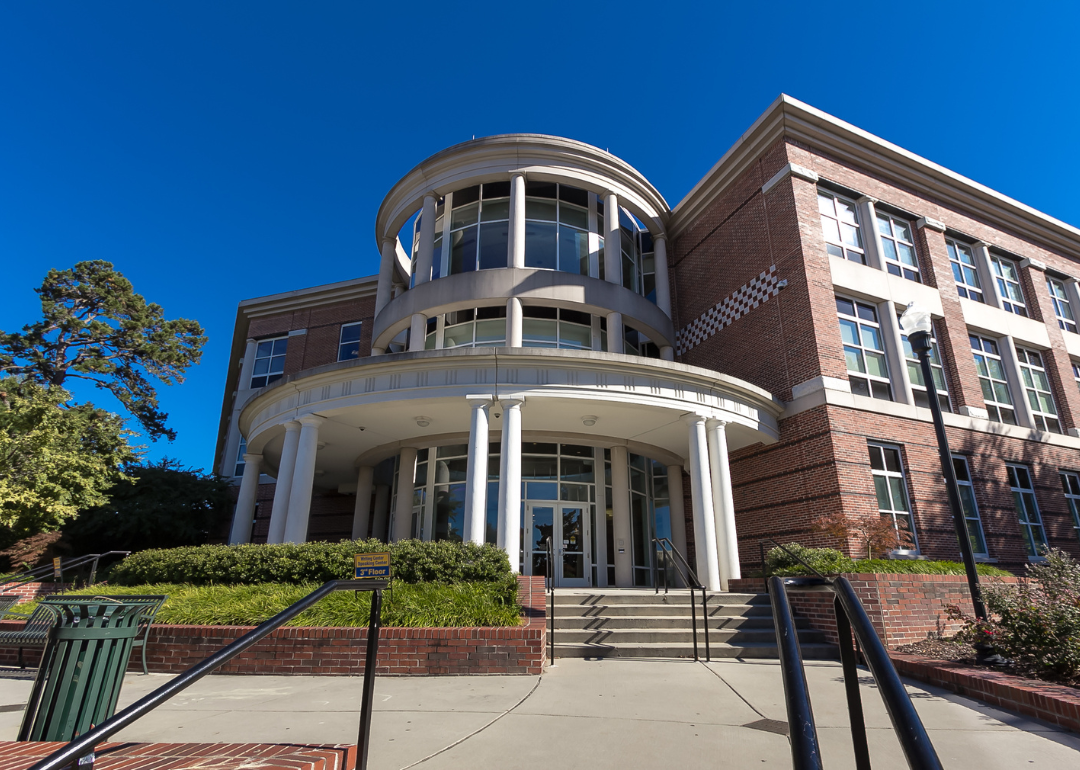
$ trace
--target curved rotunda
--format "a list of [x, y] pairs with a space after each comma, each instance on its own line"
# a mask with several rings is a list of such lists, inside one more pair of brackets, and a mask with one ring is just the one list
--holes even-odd
[[[415, 167], [390, 190], [378, 213], [375, 233], [381, 256], [370, 335], [370, 354], [285, 374], [266, 340], [250, 339], [243, 359], [236, 417], [245, 462], [231, 542], [248, 542], [261, 473], [276, 479], [267, 542], [302, 542], [308, 538], [313, 489], [355, 490], [353, 537], [444, 539], [497, 543], [525, 575], [552, 570], [559, 586], [646, 586], [655, 581], [655, 537], [668, 537], [685, 554], [690, 526], [698, 575], [717, 591], [740, 574], [727, 452], [752, 444], [776, 442], [782, 403], [751, 384], [706, 369], [675, 363], [665, 224], [671, 212], [663, 198], [640, 173], [613, 155], [577, 141], [538, 135], [506, 135], [473, 140], [442, 151]], [[552, 537], [556, 564], [547, 565], [544, 541]]]

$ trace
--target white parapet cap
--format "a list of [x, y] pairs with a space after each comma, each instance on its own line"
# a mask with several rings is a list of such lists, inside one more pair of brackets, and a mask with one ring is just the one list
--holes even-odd
[[1047, 264], [1039, 260], [1029, 258], [1025, 258], [1019, 263], [1022, 268], [1026, 267], [1045, 272], [1047, 269]]
[[946, 229], [946, 225], [941, 221], [927, 217], [922, 217], [917, 220], [916, 225], [917, 229], [926, 228], [940, 232], [944, 232]]
[[763, 194], [767, 193], [780, 182], [789, 176], [794, 176], [815, 183], [819, 180], [819, 175], [814, 171], [793, 163], [788, 163], [767, 182], [761, 188]]

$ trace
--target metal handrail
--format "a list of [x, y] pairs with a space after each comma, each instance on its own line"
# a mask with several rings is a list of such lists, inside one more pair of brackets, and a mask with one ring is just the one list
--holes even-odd
[[[109, 551], [98, 554], [89, 554], [78, 557], [70, 557], [65, 561], [62, 557], [60, 566], [61, 578], [64, 570], [70, 570], [92, 562], [90, 584], [94, 584], [99, 560], [109, 555], [130, 555], [131, 551]], [[51, 563], [36, 568], [11, 575], [7, 579], [0, 581], [0, 592], [8, 585], [30, 582], [53, 572], [54, 567]]]
[[[694, 656], [695, 661], [699, 660], [697, 636], [696, 607], [695, 590], [700, 589], [702, 593], [702, 607], [705, 641], [706, 661], [711, 663], [711, 651], [709, 633], [709, 624], [707, 604], [708, 599], [706, 587], [702, 584], [684, 556], [668, 538], [652, 538], [653, 543], [660, 547], [665, 563], [665, 594], [669, 593], [666, 575], [669, 558], [691, 591], [691, 610]], [[685, 571], [684, 573], [678, 562], [670, 558], [669, 551], [681, 561]], [[659, 590], [658, 580], [654, 580], [656, 594]]]
[[340, 590], [373, 591], [368, 630], [357, 754], [357, 770], [366, 770], [377, 650], [381, 616], [382, 591], [388, 586], [388, 580], [335, 580], [325, 584], [235, 641], [181, 674], [35, 764], [29, 770], [66, 770], [94, 751], [96, 746], [255, 644], [329, 594]]
[[882, 698], [909, 767], [913, 770], [942, 770], [942, 766], [923, 724], [886, 650], [849, 581], [844, 577], [797, 577], [783, 578], [776, 576], [769, 578], [770, 594], [785, 691], [793, 765], [796, 770], [821, 770], [822, 764], [815, 723], [793, 616], [787, 594], [789, 590], [833, 593], [839, 643], [856, 765], [856, 770], [870, 770], [871, 766], [852, 634], [859, 645]]
[[554, 549], [552, 537], [548, 536], [545, 540], [547, 559], [547, 567], [545, 571], [545, 590], [548, 601], [548, 631], [549, 653], [549, 665], [554, 664], [555, 659], [554, 636], [555, 611], [554, 590]]

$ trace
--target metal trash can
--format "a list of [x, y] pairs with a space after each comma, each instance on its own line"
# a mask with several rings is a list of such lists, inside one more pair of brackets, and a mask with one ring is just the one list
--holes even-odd
[[45, 648], [18, 736], [19, 741], [69, 741], [113, 715], [141, 618], [148, 608], [145, 604], [126, 604], [122, 601], [100, 597], [69, 597], [58, 596], [44, 598], [40, 604], [54, 612], [57, 619]]

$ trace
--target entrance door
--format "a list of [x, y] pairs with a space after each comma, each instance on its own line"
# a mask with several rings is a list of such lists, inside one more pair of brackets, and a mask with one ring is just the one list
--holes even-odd
[[586, 587], [591, 585], [591, 573], [587, 506], [579, 504], [527, 502], [525, 506], [524, 559], [523, 570], [526, 575], [547, 575], [547, 560], [546, 539], [551, 536], [555, 559], [554, 581], [556, 586], [567, 587]]

